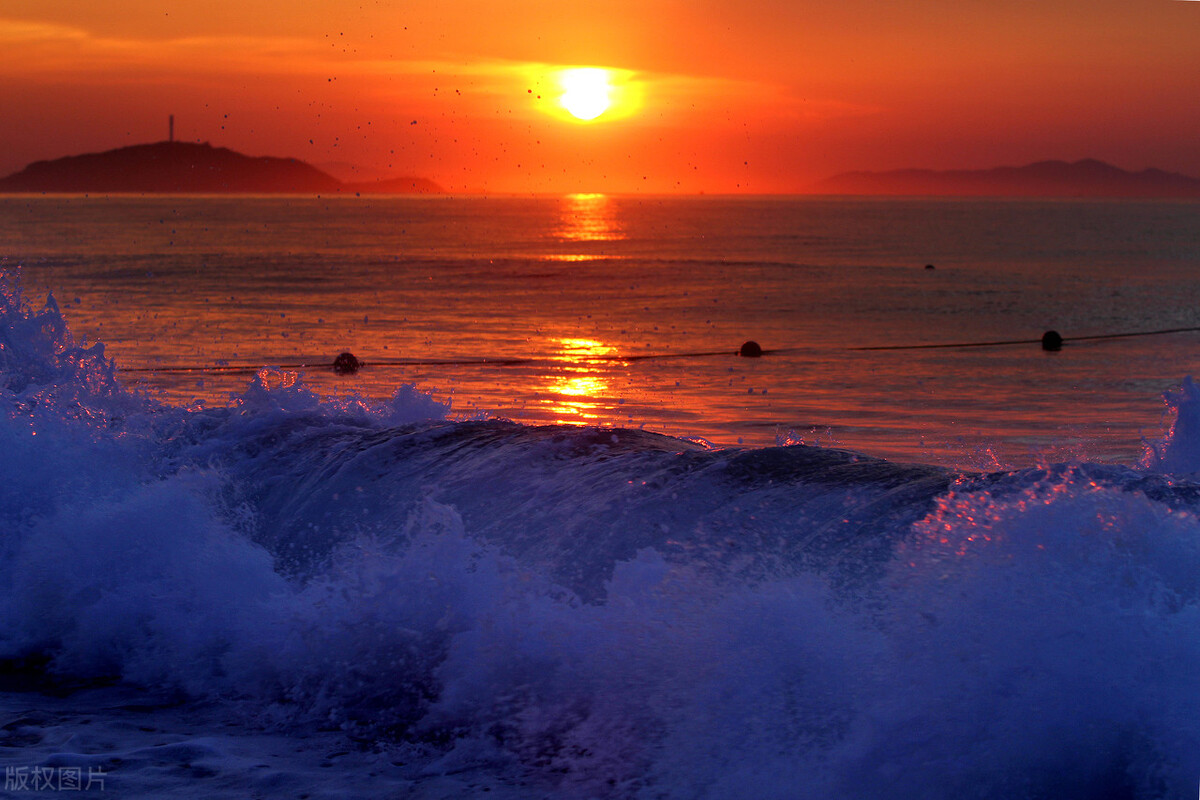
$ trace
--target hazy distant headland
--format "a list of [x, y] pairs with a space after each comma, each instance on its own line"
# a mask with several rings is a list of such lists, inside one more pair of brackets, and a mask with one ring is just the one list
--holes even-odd
[[24, 169], [0, 180], [0, 192], [71, 193], [215, 193], [219, 194], [280, 193], [311, 194], [358, 193], [438, 193], [442, 188], [428, 179], [409, 177], [355, 183], [343, 182], [307, 163], [293, 158], [253, 157], [205, 143], [176, 142], [172, 141], [130, 146], [99, 153], [91, 153], [32, 163]]
[[[390, 194], [440, 193], [445, 190], [433, 181], [418, 176], [367, 180], [343, 180], [296, 158], [254, 157], [206, 143], [165, 141], [36, 162], [0, 180], [0, 193], [325, 194], [379, 193]], [[856, 171], [837, 174], [810, 187], [809, 192], [817, 194], [921, 196], [1112, 197], [1200, 198], [1200, 179], [1156, 169], [1130, 172], [1092, 158], [1074, 162], [1044, 161], [1023, 166], [973, 170], [904, 169], [888, 171]], [[347, 178], [358, 170], [344, 165]]]
[[813, 186], [813, 192], [821, 194], [939, 196], [1105, 197], [1141, 197], [1186, 198], [1200, 197], [1200, 179], [1155, 169], [1130, 172], [1097, 160], [1089, 159], [1071, 163], [1060, 161], [1045, 161], [1019, 167], [1001, 167], [983, 170], [961, 170], [943, 171], [912, 169], [877, 172], [847, 172], [826, 179]]

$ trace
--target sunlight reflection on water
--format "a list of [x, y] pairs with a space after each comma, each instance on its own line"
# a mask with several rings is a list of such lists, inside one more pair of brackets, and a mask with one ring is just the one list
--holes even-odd
[[560, 363], [555, 373], [547, 376], [546, 390], [549, 395], [545, 400], [547, 409], [560, 417], [553, 421], [558, 424], [585, 424], [605, 417], [611, 405], [612, 386], [609, 380], [598, 368], [597, 358], [608, 358], [617, 354], [616, 348], [595, 340], [580, 338], [558, 338], [553, 340], [556, 350], [553, 360]]
[[[618, 206], [606, 195], [598, 193], [578, 193], [564, 196], [561, 200], [558, 216], [558, 225], [550, 232], [553, 239], [563, 243], [576, 244], [613, 242], [625, 239], [627, 235], [618, 213]], [[565, 261], [583, 261], [605, 256], [603, 252], [592, 251], [588, 252], [572, 252], [549, 255], [546, 260]]]

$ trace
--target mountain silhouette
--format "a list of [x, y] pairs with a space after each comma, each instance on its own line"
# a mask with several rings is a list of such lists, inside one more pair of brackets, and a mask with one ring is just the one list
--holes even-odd
[[959, 170], [943, 171], [912, 169], [877, 172], [847, 172], [826, 179], [813, 186], [813, 192], [823, 194], [846, 194], [1063, 197], [1150, 197], [1181, 198], [1200, 197], [1200, 179], [1156, 169], [1129, 172], [1093, 158], [1071, 163], [1057, 160], [1039, 162], [1019, 167], [1000, 167], [983, 170]]
[[344, 183], [307, 163], [293, 158], [253, 157], [205, 143], [159, 142], [32, 163], [22, 170], [0, 180], [0, 192], [75, 193], [301, 193], [389, 193], [440, 192], [441, 188], [431, 181], [419, 178], [407, 178], [357, 183]]

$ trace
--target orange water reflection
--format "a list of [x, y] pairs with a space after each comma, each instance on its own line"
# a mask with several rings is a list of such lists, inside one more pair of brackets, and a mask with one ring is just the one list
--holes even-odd
[[[578, 193], [565, 196], [561, 199], [558, 226], [553, 232], [554, 237], [566, 243], [600, 243], [626, 239], [626, 234], [615, 202], [606, 195], [598, 193]], [[583, 260], [597, 257], [598, 252], [572, 253], [555, 256], [556, 260]]]
[[595, 340], [578, 338], [557, 338], [552, 340], [556, 352], [552, 358], [556, 363], [554, 371], [548, 375], [544, 390], [547, 396], [544, 401], [546, 410], [554, 414], [556, 424], [593, 424], [610, 415], [612, 386], [606, 368], [609, 359], [617, 354], [616, 348]]

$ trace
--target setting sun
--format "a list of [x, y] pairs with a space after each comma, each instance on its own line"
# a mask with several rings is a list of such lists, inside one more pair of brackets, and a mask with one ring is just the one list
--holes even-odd
[[593, 120], [605, 112], [611, 105], [611, 94], [613, 90], [608, 71], [600, 68], [576, 68], [565, 70], [560, 74], [559, 81], [564, 90], [559, 102], [572, 116], [585, 121]]

